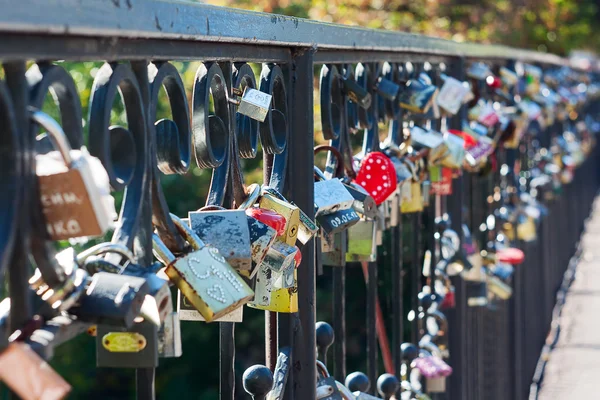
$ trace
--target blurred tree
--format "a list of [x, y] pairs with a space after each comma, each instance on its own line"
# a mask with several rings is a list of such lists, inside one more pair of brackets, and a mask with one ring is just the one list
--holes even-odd
[[600, 6], [600, 0], [412, 0], [301, 0], [293, 2], [289, 0], [207, 0], [211, 4], [277, 13], [292, 16], [366, 27], [417, 33], [461, 41], [503, 44], [566, 55], [572, 49], [581, 48], [596, 50], [600, 43], [597, 24]]

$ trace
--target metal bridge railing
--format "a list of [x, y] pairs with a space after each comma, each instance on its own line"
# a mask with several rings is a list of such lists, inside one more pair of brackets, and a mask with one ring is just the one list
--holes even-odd
[[[97, 315], [76, 319], [67, 307], [60, 313], [39, 300], [30, 281], [36, 267], [47, 286], [63, 288], [68, 278], [54, 259], [56, 247], [48, 234], [41, 205], [35, 155], [47, 152], [48, 140], [40, 140], [31, 112], [42, 108], [46, 94], [51, 93], [69, 143], [75, 149], [84, 144], [103, 162], [113, 191], [125, 192], [112, 243], [131, 250], [131, 264], [148, 267], [137, 275], [156, 274], [152, 234], [156, 231], [168, 249], [178, 256], [190, 251], [166, 204], [175, 197], [162, 190], [160, 174], [185, 174], [193, 162], [213, 172], [205, 206], [231, 208], [242, 203], [250, 190], [241, 167], [243, 159], [259, 158], [258, 137], [262, 148], [264, 185], [279, 191], [314, 221], [315, 145], [315, 113], [330, 146], [325, 172], [329, 179], [336, 169], [335, 148], [347, 164], [358, 166], [367, 154], [380, 151], [411, 161], [420, 172], [414, 183], [421, 185], [429, 170], [422, 161], [432, 159], [408, 132], [416, 125], [435, 131], [464, 130], [473, 101], [464, 103], [456, 113], [415, 112], [398, 100], [410, 81], [430, 78], [428, 85], [442, 87], [447, 76], [470, 83], [472, 92], [487, 103], [514, 109], [486, 130], [495, 152], [470, 171], [454, 168], [451, 195], [436, 194], [421, 212], [404, 215], [400, 212], [401, 188], [380, 207], [375, 234], [383, 236], [376, 261], [363, 261], [361, 272], [342, 249], [339, 263], [323, 259], [322, 233], [300, 246], [302, 258], [288, 296], [297, 295], [297, 312], [265, 312], [265, 364], [275, 375], [274, 387], [265, 369], [255, 369], [243, 383], [258, 399], [268, 388], [271, 398], [308, 400], [317, 398], [318, 357], [341, 383], [348, 373], [348, 339], [359, 337], [364, 353], [350, 367], [364, 369], [371, 388], [356, 380], [348, 384], [376, 396], [379, 373], [390, 372], [409, 385], [399, 388], [391, 379], [378, 381], [381, 396], [418, 396], [407, 381], [413, 360], [408, 342], [418, 345], [428, 333], [429, 306], [437, 308], [441, 296], [421, 291], [444, 277], [433, 272], [442, 260], [439, 219], [446, 213], [451, 217], [444, 226], [464, 241], [463, 223], [469, 227], [480, 250], [490, 253], [509, 243], [525, 252], [527, 259], [504, 280], [514, 293], [503, 301], [487, 290], [479, 296], [488, 306], [473, 306], [472, 284], [460, 274], [448, 277], [446, 289], [453, 286], [456, 305], [444, 311], [449, 329], [434, 340], [447, 340], [446, 361], [453, 369], [445, 391], [430, 396], [451, 399], [525, 399], [550, 320], [555, 293], [598, 185], [596, 149], [591, 151], [575, 172], [573, 181], [553, 188], [536, 187], [540, 204], [536, 240], [526, 243], [506, 238], [520, 223], [511, 219], [522, 202], [516, 193], [531, 193], [531, 179], [543, 175], [556, 180], [558, 172], [541, 168], [539, 163], [565, 164], [545, 155], [566, 153], [563, 132], [572, 131], [578, 144], [591, 143], [598, 106], [593, 100], [594, 73], [571, 70], [567, 60], [553, 55], [493, 45], [468, 44], [404, 33], [371, 30], [177, 1], [149, 0], [117, 0], [101, 2], [22, 0], [17, 3], [0, 1], [0, 61], [4, 70], [0, 86], [1, 171], [0, 271], [3, 277], [2, 298], [10, 296], [10, 305], [0, 317], [0, 348], [9, 350], [11, 342], [26, 342], [45, 358], [52, 357], [52, 349], [97, 324], [98, 338], [110, 330]], [[155, 399], [155, 368], [158, 364], [157, 331], [147, 320], [126, 329], [137, 332], [148, 345], [138, 352], [114, 355], [97, 340], [99, 366], [125, 366], [136, 369], [137, 398]], [[539, 117], [551, 122], [542, 127], [536, 118], [528, 119], [516, 147], [501, 135], [508, 124], [522, 121], [527, 111], [515, 112], [521, 99], [547, 106], [524, 89], [527, 64], [542, 74], [553, 94], [565, 87], [561, 100]], [[244, 398], [240, 370], [234, 369], [236, 323], [219, 322], [219, 349], [206, 349], [220, 356], [220, 399]], [[264, 122], [257, 123], [238, 113], [236, 98], [247, 85], [273, 96]], [[346, 305], [348, 278], [361, 279], [364, 272], [365, 325], [350, 329]], [[92, 88], [78, 88], [63, 62], [99, 62]], [[187, 87], [175, 63], [201, 62], [192, 87]], [[520, 83], [495, 87], [484, 82], [487, 76], [499, 75], [504, 66]], [[115, 128], [111, 121], [114, 97], [121, 97], [128, 127]], [[331, 304], [318, 304], [315, 291], [320, 279], [329, 279]], [[99, 269], [128, 264], [110, 257], [94, 261]], [[327, 325], [317, 325], [317, 315], [329, 309], [335, 341]], [[482, 80], [467, 73], [475, 64], [489, 67]], [[588, 103], [571, 89], [586, 79]], [[431, 277], [421, 274], [426, 250], [431, 254]], [[169, 121], [157, 120], [158, 109], [171, 109]], [[80, 93], [91, 90], [90, 102], [82, 106]], [[558, 118], [558, 106], [564, 103], [570, 115]], [[242, 273], [251, 288], [258, 284], [255, 277]], [[168, 103], [158, 99], [162, 86], [167, 91]], [[361, 141], [364, 150], [356, 156], [352, 149]], [[315, 87], [315, 69], [320, 70], [320, 87]], [[394, 94], [385, 93], [382, 83], [390, 83]], [[193, 328], [216, 330], [213, 324]], [[313, 104], [315, 89], [321, 104]]]

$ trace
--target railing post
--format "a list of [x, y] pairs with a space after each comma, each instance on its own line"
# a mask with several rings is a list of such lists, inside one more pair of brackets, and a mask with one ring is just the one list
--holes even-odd
[[[289, 146], [290, 152], [289, 177], [291, 198], [310, 218], [314, 218], [314, 181], [313, 172], [314, 158], [313, 154], [314, 138], [313, 113], [313, 49], [300, 49], [293, 55], [292, 66], [292, 87], [290, 100], [292, 99]], [[315, 247], [315, 241], [311, 240], [302, 249], [302, 264], [298, 269], [298, 292], [302, 294], [298, 299], [298, 315], [299, 323], [294, 332], [295, 336], [293, 345], [292, 362], [294, 366], [292, 370], [293, 392], [285, 395], [287, 399], [314, 400], [316, 396], [315, 387], [316, 365], [316, 345], [315, 332], [316, 310], [315, 306], [316, 276], [314, 259]]]
[[[448, 393], [451, 400], [465, 399], [465, 384], [467, 380], [462, 378], [466, 375], [465, 365], [467, 344], [465, 328], [466, 306], [465, 287], [463, 279], [459, 276], [451, 280], [455, 286], [456, 308], [445, 311], [448, 319], [449, 329], [449, 345], [450, 353], [449, 364], [454, 368], [454, 373], [450, 376]], [[463, 220], [463, 182], [464, 178], [462, 175], [453, 180], [452, 195], [447, 197], [446, 207], [451, 219], [451, 227], [459, 236], [462, 244], [463, 238], [462, 226]], [[464, 58], [458, 58], [449, 65], [449, 75], [460, 81], [464, 81], [464, 74], [465, 62]], [[448, 120], [448, 128], [462, 130], [462, 121], [466, 116], [466, 107], [462, 107], [458, 114]]]

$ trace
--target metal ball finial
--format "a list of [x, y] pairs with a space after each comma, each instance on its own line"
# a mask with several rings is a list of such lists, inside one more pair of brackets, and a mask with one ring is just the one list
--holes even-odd
[[399, 387], [399, 381], [394, 375], [387, 373], [380, 375], [377, 381], [377, 389], [380, 395], [384, 396], [385, 399], [389, 399], [394, 396], [397, 391]]
[[430, 308], [434, 301], [432, 295], [428, 293], [420, 292], [418, 296], [419, 303], [423, 310], [426, 311]]
[[409, 363], [419, 356], [419, 349], [414, 344], [406, 342], [401, 345], [401, 349], [402, 357], [403, 361], [409, 362]]
[[370, 387], [370, 383], [369, 379], [366, 374], [359, 371], [357, 371], [348, 375], [345, 380], [345, 386], [352, 392], [357, 392], [355, 391], [363, 392], [367, 393]]
[[268, 367], [261, 365], [255, 365], [248, 368], [244, 373], [242, 379], [244, 390], [248, 393], [252, 395], [254, 400], [262, 400], [271, 391], [273, 384], [273, 374]]
[[326, 322], [320, 321], [315, 324], [316, 330], [316, 342], [318, 350], [319, 359], [324, 362], [326, 357], [327, 349], [333, 344], [335, 337], [334, 331], [332, 327]]

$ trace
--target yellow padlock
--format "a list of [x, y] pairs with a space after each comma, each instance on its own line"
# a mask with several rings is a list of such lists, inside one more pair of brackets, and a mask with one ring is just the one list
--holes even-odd
[[526, 242], [530, 242], [536, 240], [537, 236], [535, 223], [532, 217], [525, 217], [517, 226], [517, 235], [518, 239]]
[[279, 199], [269, 193], [264, 193], [264, 191], [259, 201], [259, 207], [262, 208], [274, 211], [286, 218], [286, 226], [285, 233], [277, 238], [280, 240], [291, 246], [295, 245], [297, 239], [300, 221], [300, 211], [298, 207], [287, 202]]
[[[402, 197], [401, 202], [401, 213], [409, 213], [422, 212], [424, 207], [423, 206], [423, 198], [421, 190], [421, 184], [418, 182], [412, 180], [403, 184], [407, 186], [407, 190], [410, 194], [410, 198], [408, 195]], [[404, 193], [404, 185], [403, 187], [403, 195]]]

